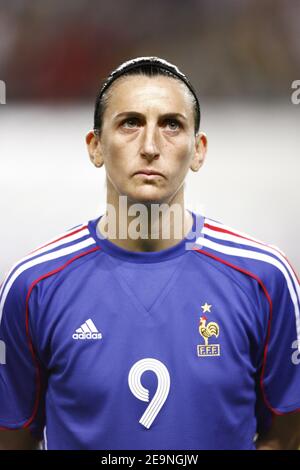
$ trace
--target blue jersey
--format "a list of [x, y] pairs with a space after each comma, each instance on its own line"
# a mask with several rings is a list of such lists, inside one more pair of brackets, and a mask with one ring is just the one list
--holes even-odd
[[300, 408], [300, 352], [299, 286], [296, 276], [284, 255], [277, 249], [219, 223], [193, 213], [194, 225], [187, 237], [172, 247], [158, 252], [129, 252], [97, 234], [98, 218], [68, 231], [31, 253], [14, 265], [2, 283], [0, 297], [0, 426], [5, 429], [29, 428], [34, 435], [42, 439], [47, 449], [255, 449], [253, 439], [256, 432], [269, 426], [272, 415], [294, 412]]

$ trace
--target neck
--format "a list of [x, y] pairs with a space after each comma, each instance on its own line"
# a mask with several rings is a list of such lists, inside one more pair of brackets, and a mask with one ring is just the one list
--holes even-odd
[[191, 213], [184, 208], [184, 200], [183, 189], [181, 189], [171, 201], [162, 203], [148, 203], [138, 204], [129, 200], [126, 196], [114, 198], [107, 196], [107, 206], [105, 214], [101, 218], [98, 224], [98, 231], [113, 243], [120, 247], [130, 251], [160, 251], [171, 247], [177, 244], [188, 234], [192, 227], [193, 223], [193, 218]]

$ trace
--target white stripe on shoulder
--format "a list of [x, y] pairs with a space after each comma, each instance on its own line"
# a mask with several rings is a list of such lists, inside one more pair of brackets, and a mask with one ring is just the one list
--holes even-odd
[[263, 245], [259, 243], [226, 233], [217, 231], [204, 227], [202, 231], [205, 234], [213, 238], [217, 239], [236, 243], [242, 245], [259, 249], [267, 252], [275, 256], [282, 263], [293, 280], [296, 290], [298, 287], [298, 294], [300, 297], [300, 292], [298, 280], [293, 270], [289, 264], [285, 256], [282, 255], [281, 252], [276, 250], [270, 245], [265, 244]]
[[45, 243], [41, 248], [38, 248], [16, 262], [8, 272], [3, 280], [0, 290], [0, 299], [7, 279], [17, 266], [34, 257], [54, 249], [66, 243], [73, 242], [80, 239], [89, 234], [88, 229], [84, 229], [72, 235], [68, 235], [66, 232], [52, 239], [53, 241], [57, 240], [59, 241], [51, 243], [51, 239], [46, 245], [45, 247]]
[[4, 304], [10, 289], [12, 285], [19, 275], [28, 269], [36, 265], [41, 264], [45, 262], [60, 258], [85, 248], [92, 245], [96, 245], [95, 240], [91, 237], [87, 239], [74, 245], [69, 246], [56, 251], [45, 254], [37, 258], [33, 259], [22, 265], [16, 270], [7, 283], [4, 288], [0, 304], [0, 324], [2, 316]]
[[61, 245], [72, 242], [76, 240], [80, 239], [88, 235], [89, 235], [89, 229], [85, 228], [74, 234], [70, 235], [66, 234], [60, 237], [55, 238], [54, 241], [46, 243], [39, 248], [35, 249], [35, 250], [30, 252], [24, 259], [32, 258], [32, 257], [54, 249]]
[[[78, 225], [77, 227], [73, 227], [72, 229], [69, 229], [58, 235], [49, 239], [42, 244], [37, 247], [32, 251], [30, 253], [36, 252], [44, 247], [51, 244], [57, 240], [58, 240], [64, 237], [68, 237], [69, 239], [70, 233], [70, 232], [77, 231], [75, 232], [81, 231], [82, 227], [86, 227], [88, 225], [88, 221], [87, 223]], [[89, 233], [87, 229], [84, 229], [88, 232], [86, 233]], [[76, 232], [75, 236], [77, 234]]]
[[206, 217], [204, 223], [205, 224], [206, 222], [219, 228], [230, 231], [234, 233], [238, 236], [247, 238], [250, 240], [260, 244], [268, 246], [279, 252], [282, 256], [286, 256], [285, 255], [278, 247], [274, 245], [268, 244], [265, 242], [253, 237], [246, 233], [235, 229], [235, 228], [225, 225], [219, 222], [213, 221], [213, 220]]
[[296, 285], [297, 295], [292, 282], [284, 266], [276, 259], [266, 254], [249, 250], [239, 248], [231, 247], [209, 240], [203, 237], [199, 237], [195, 243], [219, 252], [232, 256], [241, 257], [263, 261], [272, 265], [278, 268], [281, 272], [286, 280], [288, 289], [294, 306], [295, 314], [296, 326], [296, 330], [299, 348], [300, 352], [300, 318], [298, 302], [299, 296], [299, 284]]

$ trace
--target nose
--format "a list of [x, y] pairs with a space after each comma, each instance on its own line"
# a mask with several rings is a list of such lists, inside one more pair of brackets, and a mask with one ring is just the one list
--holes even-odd
[[141, 148], [141, 156], [149, 161], [153, 161], [151, 160], [156, 159], [159, 157], [159, 150], [157, 144], [157, 139], [156, 130], [154, 126], [152, 125], [146, 125], [144, 128], [143, 132]]

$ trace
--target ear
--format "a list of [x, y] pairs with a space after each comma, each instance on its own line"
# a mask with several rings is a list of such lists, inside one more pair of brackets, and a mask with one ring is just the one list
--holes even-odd
[[195, 146], [193, 151], [194, 153], [190, 168], [192, 171], [196, 172], [200, 169], [203, 164], [204, 163], [207, 151], [207, 138], [205, 133], [201, 132], [199, 132], [195, 137]]
[[98, 169], [102, 166], [104, 162], [102, 153], [101, 142], [99, 136], [95, 133], [96, 132], [92, 130], [87, 133], [86, 138], [85, 138], [89, 155], [91, 161]]

